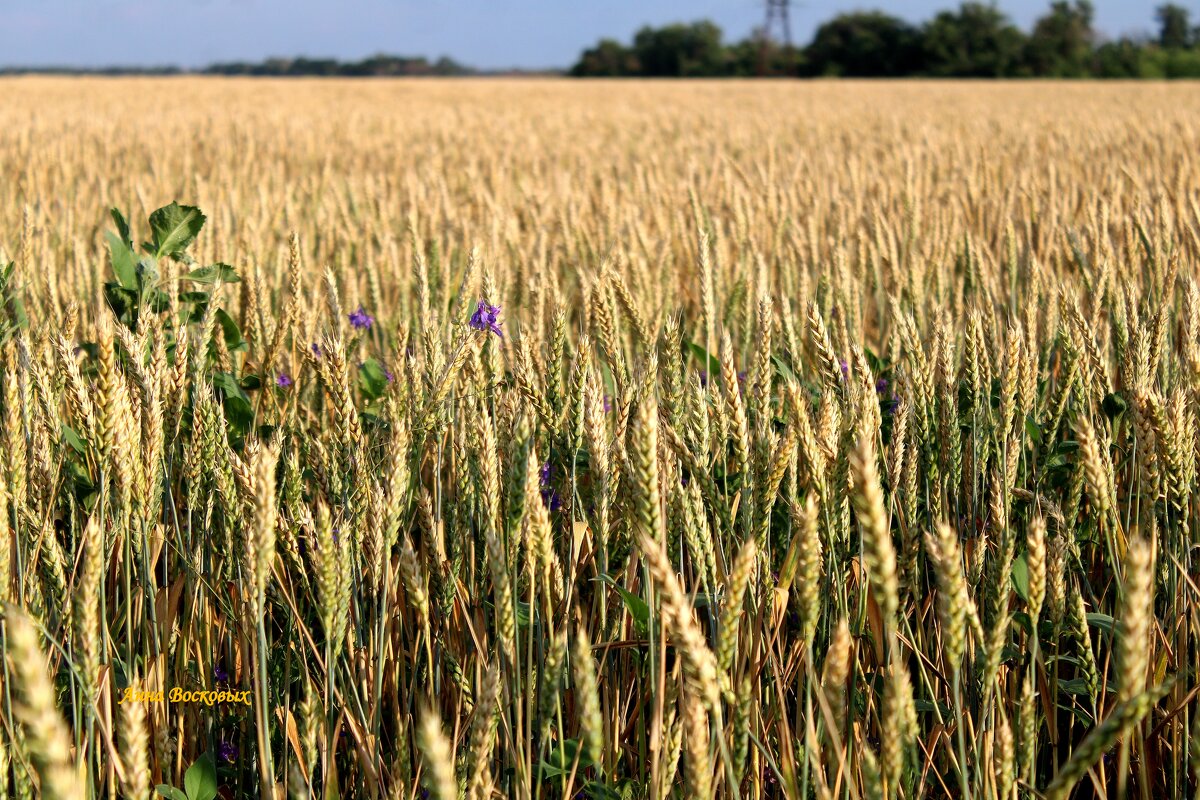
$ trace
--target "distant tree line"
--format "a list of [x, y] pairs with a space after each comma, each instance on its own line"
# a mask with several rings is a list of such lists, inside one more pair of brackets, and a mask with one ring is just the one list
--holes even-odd
[[447, 57], [442, 57], [432, 62], [423, 57], [409, 57], [386, 55], [377, 55], [359, 61], [343, 62], [338, 60], [300, 57], [296, 58], [272, 58], [259, 62], [234, 62], [213, 64], [202, 71], [206, 74], [229, 75], [276, 76], [332, 76], [355, 77], [388, 76], [453, 76], [473, 74], [473, 70]]
[[740, 42], [724, 43], [721, 29], [710, 21], [641, 28], [629, 46], [608, 38], [584, 52], [569, 73], [584, 77], [731, 77], [765, 75], [873, 77], [927, 76], [938, 77], [1065, 77], [1138, 78], [1200, 77], [1200, 28], [1192, 26], [1187, 8], [1169, 2], [1155, 9], [1159, 35], [1131, 36], [1104, 42], [1093, 27], [1094, 9], [1090, 0], [1054, 0], [1028, 33], [1020, 29], [992, 3], [964, 2], [955, 10], [943, 11], [919, 26], [879, 10], [842, 13], [820, 26], [806, 47], [786, 47], [770, 42], [759, 31]]
[[0, 76], [29, 75], [80, 75], [117, 76], [137, 75], [146, 76], [167, 76], [185, 74], [184, 70], [177, 66], [170, 65], [160, 66], [111, 66], [88, 68], [50, 65], [37, 67], [19, 66], [8, 66], [0, 67]]
[[185, 70], [175, 66], [117, 66], [93, 68], [63, 67], [12, 67], [0, 68], [0, 74], [44, 74], [149, 75], [206, 74], [216, 75], [368, 77], [427, 76], [457, 76], [479, 74], [475, 70], [446, 57], [430, 61], [424, 57], [408, 57], [380, 54], [357, 61], [344, 62], [334, 59], [300, 57], [294, 58], [271, 58], [258, 62], [237, 62], [219, 63], [197, 70]]

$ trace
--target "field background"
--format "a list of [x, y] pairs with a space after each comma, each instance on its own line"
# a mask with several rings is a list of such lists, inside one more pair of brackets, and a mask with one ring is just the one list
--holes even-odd
[[58, 303], [99, 291], [107, 208], [116, 205], [134, 220], [177, 197], [203, 209], [211, 221], [198, 257], [255, 265], [272, 279], [282, 274], [288, 235], [295, 231], [314, 271], [333, 266], [356, 301], [366, 271], [379, 270], [389, 292], [410, 288], [410, 226], [446, 247], [481, 248], [499, 281], [542, 270], [568, 288], [605, 256], [648, 262], [669, 280], [647, 282], [655, 310], [677, 289], [694, 293], [697, 232], [689, 194], [720, 224], [727, 248], [746, 236], [770, 260], [785, 258], [774, 239], [785, 228], [784, 247], [816, 233], [823, 251], [831, 238], [849, 250], [872, 238], [881, 221], [900, 232], [908, 204], [936, 229], [918, 246], [954, 249], [968, 232], [978, 248], [996, 253], [1008, 223], [1026, 230], [1038, 216], [1036, 251], [1061, 245], [1065, 227], [1081, 228], [1100, 201], [1152, 207], [1165, 194], [1186, 205], [1194, 186], [1200, 90], [1188, 83], [760, 82], [380, 81], [29, 78], [3, 81], [0, 132], [3, 162], [0, 228], [9, 255], [17, 253], [26, 206], [38, 230], [33, 252], [76, 288]]
[[[146, 797], [156, 784], [223, 796], [404, 797], [899, 797], [1182, 796], [1192, 791], [1200, 610], [1194, 558], [1200, 382], [1200, 88], [1162, 83], [372, 81], [30, 78], [0, 80], [0, 264], [15, 263], [1, 283], [0, 593], [6, 598], [0, 788], [18, 797]], [[125, 688], [252, 691], [252, 707], [116, 703]], [[159, 248], [146, 216], [174, 201], [200, 207], [208, 219], [190, 247]], [[109, 288], [114, 206], [158, 255]], [[215, 261], [233, 265], [218, 285], [192, 271]], [[469, 320], [496, 305], [502, 337]]]

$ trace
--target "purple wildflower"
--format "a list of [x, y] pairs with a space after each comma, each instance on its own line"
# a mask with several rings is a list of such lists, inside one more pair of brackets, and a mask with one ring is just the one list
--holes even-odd
[[322, 349], [318, 343], [315, 342], [311, 344], [311, 350], [316, 358], [321, 358], [323, 354]]
[[612, 409], [612, 405], [610, 401], [610, 397], [606, 395], [603, 398], [603, 411], [605, 414], [610, 413]]
[[222, 684], [228, 682], [229, 678], [229, 674], [220, 664], [216, 664], [213, 669], [213, 674], [215, 682]]
[[282, 373], [276, 378], [276, 385], [282, 388], [287, 388], [293, 385], [293, 381], [288, 374]]
[[385, 377], [388, 383], [394, 382], [394, 374], [384, 366]]
[[218, 745], [218, 753], [220, 758], [227, 763], [232, 763], [237, 759], [238, 753], [237, 747], [231, 742], [223, 741]]
[[484, 300], [480, 300], [475, 311], [469, 321], [470, 328], [481, 331], [490, 331], [503, 339], [503, 333], [500, 327], [498, 317], [501, 307], [491, 305]]
[[888, 379], [880, 377], [877, 381], [875, 387], [877, 394], [883, 394], [886, 390], [889, 384]]
[[839, 365], [844, 378], [848, 378], [849, 374], [849, 366], [847, 361], [843, 359], [839, 359]]
[[699, 373], [700, 386], [707, 387], [708, 381], [709, 376], [707, 370], [702, 369]]
[[362, 330], [369, 329], [375, 323], [375, 318], [366, 312], [361, 303], [357, 310], [351, 313], [348, 318], [353, 328]]
[[547, 505], [550, 511], [557, 511], [561, 506], [561, 499], [554, 490], [551, 484], [551, 479], [552, 471], [550, 462], [545, 462], [540, 469], [540, 476], [541, 496], [543, 500]]

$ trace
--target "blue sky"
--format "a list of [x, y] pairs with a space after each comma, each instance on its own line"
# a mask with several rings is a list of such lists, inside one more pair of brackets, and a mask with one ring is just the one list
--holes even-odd
[[[177, 64], [190, 67], [226, 60], [257, 60], [269, 56], [311, 55], [355, 59], [379, 52], [431, 56], [448, 55], [464, 63], [483, 68], [570, 66], [580, 51], [604, 35], [627, 41], [639, 26], [710, 17], [725, 30], [727, 38], [741, 38], [763, 19], [762, 0], [455, 0], [102, 0], [0, 0], [0, 65], [57, 65], [80, 66]], [[839, 11], [880, 7], [914, 22], [924, 20], [937, 10], [957, 5], [957, 0], [905, 0], [899, 3], [867, 0], [810, 0], [793, 4], [793, 36], [803, 44], [818, 24]], [[1155, 29], [1151, 0], [1094, 0], [1097, 27], [1109, 36]], [[998, 5], [1026, 30], [1049, 5], [1048, 0], [1003, 0]]]

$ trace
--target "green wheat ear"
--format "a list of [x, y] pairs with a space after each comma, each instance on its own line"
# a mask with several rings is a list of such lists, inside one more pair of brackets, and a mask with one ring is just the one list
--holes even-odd
[[1170, 690], [1176, 682], [1172, 679], [1157, 687], [1118, 704], [1099, 725], [1092, 729], [1084, 739], [1073, 751], [1069, 760], [1059, 770], [1044, 791], [1044, 795], [1051, 800], [1061, 800], [1067, 797], [1080, 779], [1117, 741], [1142, 720]]

